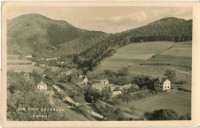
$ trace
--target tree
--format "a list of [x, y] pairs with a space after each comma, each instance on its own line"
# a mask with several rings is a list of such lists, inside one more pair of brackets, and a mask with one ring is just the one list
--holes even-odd
[[101, 93], [96, 89], [91, 87], [89, 87], [85, 93], [84, 96], [85, 96], [85, 100], [88, 102], [93, 103], [94, 102], [101, 97]]
[[176, 83], [176, 74], [174, 70], [166, 70], [165, 74], [163, 75], [167, 76], [170, 81], [174, 83], [175, 81]]
[[118, 76], [116, 81], [115, 84], [120, 85], [124, 85], [129, 83], [129, 81], [127, 77], [123, 76]]
[[76, 73], [72, 73], [69, 78], [69, 82], [75, 84], [77, 83], [78, 79], [78, 77]]
[[129, 73], [128, 68], [125, 67], [123, 68], [120, 70], [119, 70], [117, 75], [120, 76], [127, 76]]
[[154, 81], [147, 76], [144, 76], [143, 75], [135, 77], [132, 83], [134, 83], [138, 85], [140, 89], [141, 88], [144, 88], [153, 89]]
[[111, 88], [109, 87], [104, 87], [102, 91], [101, 92], [102, 99], [106, 102], [110, 99], [111, 95], [112, 91], [111, 93]]
[[144, 113], [145, 118], [148, 120], [179, 120], [180, 118], [179, 114], [174, 111], [175, 110], [169, 109], [159, 109], [161, 110], [156, 110], [152, 112], [148, 112]]

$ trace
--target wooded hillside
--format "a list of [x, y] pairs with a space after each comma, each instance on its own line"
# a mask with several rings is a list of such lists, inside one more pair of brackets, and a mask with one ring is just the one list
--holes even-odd
[[89, 70], [93, 70], [98, 64], [100, 61], [107, 57], [112, 55], [115, 51], [117, 49], [130, 43], [138, 43], [148, 41], [173, 41], [178, 42], [192, 40], [192, 20], [185, 20], [172, 17], [168, 17], [170, 18], [164, 18], [144, 26], [126, 31], [121, 33], [114, 34], [108, 35], [110, 36], [106, 38], [102, 40], [101, 40], [93, 46], [80, 54], [80, 56], [78, 56], [74, 59], [76, 63], [77, 63], [82, 67], [88, 68]]

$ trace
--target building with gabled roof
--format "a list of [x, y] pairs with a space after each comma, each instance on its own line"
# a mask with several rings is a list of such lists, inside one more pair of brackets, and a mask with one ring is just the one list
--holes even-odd
[[167, 78], [169, 77], [163, 76], [165, 77], [160, 77], [155, 80], [154, 83], [154, 89], [157, 90], [167, 91], [171, 90], [171, 81]]
[[47, 84], [45, 82], [41, 81], [37, 86], [37, 90], [38, 89], [41, 91], [47, 91]]

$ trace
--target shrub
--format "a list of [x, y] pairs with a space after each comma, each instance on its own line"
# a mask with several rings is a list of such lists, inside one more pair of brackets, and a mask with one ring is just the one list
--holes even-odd
[[156, 110], [152, 112], [148, 112], [144, 113], [145, 118], [148, 120], [181, 120], [188, 119], [192, 118], [190, 116], [190, 114], [184, 115], [179, 115], [178, 113], [171, 109], [159, 109], [161, 110]]

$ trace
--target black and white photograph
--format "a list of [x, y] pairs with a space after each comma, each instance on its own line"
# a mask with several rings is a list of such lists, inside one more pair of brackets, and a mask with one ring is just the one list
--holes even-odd
[[13, 5], [6, 8], [6, 78], [7, 83], [6, 90], [6, 117], [7, 121], [131, 121], [135, 122], [140, 121], [192, 121], [192, 56], [193, 34], [193, 6], [83, 6], [69, 6], [65, 5], [61, 6], [23, 6], [25, 5], [17, 6]]

